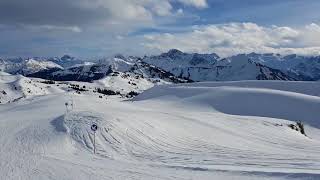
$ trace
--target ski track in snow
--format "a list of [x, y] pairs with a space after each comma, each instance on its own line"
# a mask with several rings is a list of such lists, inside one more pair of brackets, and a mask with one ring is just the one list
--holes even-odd
[[[316, 117], [320, 117], [320, 99], [317, 94], [317, 89], [311, 89], [319, 84], [306, 84], [299, 82], [289, 84], [277, 82], [263, 82], [251, 81], [247, 82], [213, 83], [198, 83], [194, 84], [156, 87], [142, 94], [133, 100], [121, 101], [117, 98], [111, 97], [107, 100], [88, 95], [73, 95], [65, 93], [42, 96], [0, 106], [0, 179], [146, 179], [283, 179], [320, 179], [320, 135], [317, 124]], [[306, 125], [307, 137], [287, 127], [298, 114], [305, 114], [300, 118]], [[93, 122], [98, 124], [99, 129], [96, 134], [96, 143], [97, 153], [93, 155], [93, 134], [89, 127]], [[76, 108], [66, 114], [64, 103], [70, 100], [71, 95]], [[261, 100], [269, 100], [271, 104], [257, 105], [262, 103]], [[263, 110], [269, 106], [268, 113]]]

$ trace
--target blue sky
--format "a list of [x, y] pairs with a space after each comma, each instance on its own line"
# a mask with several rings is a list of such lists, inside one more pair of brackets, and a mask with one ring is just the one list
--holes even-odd
[[221, 0], [211, 0], [213, 1], [208, 1], [210, 8], [206, 9], [202, 12], [198, 13], [204, 18], [208, 18], [208, 23], [214, 23], [237, 22], [252, 22], [257, 23], [261, 25], [298, 25], [302, 25], [308, 23], [314, 23], [319, 22], [320, 15], [316, 12], [320, 7], [320, 1], [314, 0], [241, 0], [243, 1], [235, 0], [229, 0], [225, 1]]
[[237, 53], [264, 52], [272, 52], [285, 54], [294, 53], [312, 55], [318, 55], [320, 51], [320, 13], [318, 13], [320, 6], [320, 0], [116, 0], [98, 0], [94, 1], [86, 0], [58, 0], [54, 1], [48, 0], [1, 0], [0, 5], [0, 56], [4, 57], [21, 56], [60, 56], [64, 54], [69, 54], [79, 57], [95, 57], [110, 56], [117, 53], [136, 55], [153, 54], [166, 51], [171, 48], [176, 48], [184, 51], [206, 53], [215, 52], [222, 56], [229, 56]]

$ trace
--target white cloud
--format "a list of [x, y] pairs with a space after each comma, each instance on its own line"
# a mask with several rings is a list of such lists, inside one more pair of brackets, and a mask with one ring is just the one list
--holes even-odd
[[77, 26], [58, 26], [46, 25], [43, 25], [35, 27], [32, 28], [37, 28], [42, 29], [56, 31], [54, 30], [63, 31], [69, 31], [73, 32], [78, 33], [82, 32], [82, 29]]
[[184, 13], [183, 9], [179, 8], [181, 9], [178, 9], [176, 13], [178, 14], [176, 15], [183, 15]]
[[[162, 17], [167, 17], [171, 18], [176, 10], [172, 5], [170, 0], [88, 0], [57, 0], [53, 2], [50, 0], [28, 0], [28, 3], [21, 3], [20, 0], [0, 0], [0, 24], [1, 24], [19, 27], [20, 25], [41, 26], [63, 27], [78, 27], [83, 29], [95, 27], [99, 28], [112, 27], [121, 28], [125, 30], [151, 26], [157, 23], [157, 18]], [[59, 13], [56, 12], [58, 8]]]
[[123, 40], [124, 38], [124, 36], [118, 35], [116, 37], [117, 40]]
[[173, 8], [171, 4], [167, 1], [158, 1], [153, 3], [151, 9], [156, 15], [161, 16], [167, 16], [171, 15], [171, 12]]
[[172, 24], [180, 19], [185, 15], [182, 9], [184, 4], [201, 8], [207, 6], [206, 0], [76, 0], [78, 1], [72, 0], [30, 0], [26, 3], [21, 3], [21, 0], [0, 0], [0, 24], [7, 26], [14, 26], [18, 28], [26, 26], [38, 26], [39, 29], [44, 28], [41, 26], [49, 26], [56, 27], [51, 29], [71, 31], [69, 30], [71, 29], [63, 27], [78, 27], [79, 29], [74, 28], [74, 31], [82, 30], [84, 32], [88, 29], [94, 29], [110, 31], [120, 31], [124, 32], [131, 31], [147, 27], [156, 27], [161, 25], [170, 23]]
[[111, 0], [94, 0], [96, 1], [88, 0], [79, 0], [80, 4], [83, 8], [88, 9], [93, 9], [99, 11], [103, 10], [108, 13], [108, 17], [103, 18], [99, 19], [99, 24], [104, 24], [116, 26], [120, 26], [124, 24], [126, 25], [125, 29], [131, 24], [141, 24], [139, 25], [147, 24], [151, 24], [153, 21], [153, 13], [147, 5], [149, 4], [149, 0], [115, 0], [117, 1]]
[[167, 51], [169, 49], [176, 48], [190, 52], [215, 52], [222, 56], [227, 56], [239, 53], [248, 53], [252, 52], [269, 53], [277, 53], [288, 54], [292, 53], [303, 54], [320, 54], [320, 26], [316, 24], [312, 24], [301, 28], [281, 27], [277, 26], [265, 27], [252, 23], [231, 23], [225, 24], [199, 26], [195, 26], [188, 32], [177, 33], [173, 34], [169, 33], [159, 34], [153, 34], [145, 36], [145, 41], [144, 46], [153, 50]]
[[208, 4], [206, 0], [176, 0], [179, 1], [181, 3], [191, 6], [193, 6], [197, 8], [204, 8], [208, 7]]

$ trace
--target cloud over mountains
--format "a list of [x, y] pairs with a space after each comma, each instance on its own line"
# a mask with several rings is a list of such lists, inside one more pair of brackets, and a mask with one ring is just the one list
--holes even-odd
[[156, 53], [174, 48], [186, 51], [205, 52], [215, 52], [223, 56], [245, 52], [271, 52], [280, 53], [319, 54], [320, 15], [316, 12], [320, 7], [320, 2], [316, 0], [307, 0], [303, 1], [284, 0], [280, 1], [276, 0], [265, 1], [247, 0], [240, 1], [234, 0], [148, 0], [75, 0], [0, 0], [0, 56], [59, 56], [66, 53], [84, 57], [99, 56], [104, 56], [117, 53], [127, 53], [138, 55]]
[[300, 28], [295, 28], [283, 26], [260, 26], [254, 23], [230, 23], [224, 24], [199, 26], [195, 26], [189, 31], [178, 33], [161, 33], [144, 36], [147, 41], [144, 45], [149, 48], [164, 51], [177, 47], [184, 51], [195, 52], [215, 52], [223, 56], [227, 56], [240, 53], [260, 52], [264, 53], [269, 52], [287, 54], [295, 53], [300, 54], [312, 54], [319, 55], [320, 51], [320, 26], [314, 23]]

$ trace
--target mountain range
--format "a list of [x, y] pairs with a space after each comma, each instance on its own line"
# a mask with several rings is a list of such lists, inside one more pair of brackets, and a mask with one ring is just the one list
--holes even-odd
[[19, 74], [30, 77], [34, 77], [59, 81], [79, 81], [90, 82], [101, 79], [108, 76], [114, 75], [114, 72], [119, 73], [126, 73], [128, 76], [144, 78], [151, 82], [156, 82], [163, 81], [171, 83], [196, 82], [205, 81], [226, 81], [249, 80], [272, 80], [301, 81], [315, 81], [320, 80], [320, 56], [308, 56], [271, 54], [259, 54], [255, 53], [245, 54], [241, 54], [225, 58], [221, 58], [215, 53], [209, 54], [187, 53], [175, 49], [173, 49], [159, 55], [140, 57], [117, 55], [112, 58], [100, 59], [99, 61], [93, 62], [82, 60], [66, 55], [60, 58], [31, 58], [25, 59], [21, 58], [11, 59], [0, 59], [0, 70], [12, 74]]

